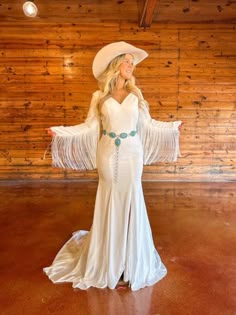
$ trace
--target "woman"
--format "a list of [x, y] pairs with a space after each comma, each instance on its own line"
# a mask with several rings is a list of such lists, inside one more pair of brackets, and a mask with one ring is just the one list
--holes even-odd
[[142, 95], [141, 91], [136, 87], [133, 72], [136, 65], [148, 56], [146, 52], [125, 42], [116, 42], [103, 47], [96, 55], [93, 62], [93, 74], [98, 81], [99, 89], [93, 95], [87, 119], [83, 124], [70, 127], [51, 127], [49, 132], [53, 135], [52, 148], [53, 166], [76, 169], [98, 169], [99, 181], [96, 198], [93, 222], [90, 232], [82, 231], [75, 232], [72, 237], [61, 249], [50, 267], [43, 270], [53, 282], [72, 282], [74, 288], [86, 289], [92, 286], [100, 288], [108, 287], [114, 290], [121, 279], [134, 290], [152, 285], [164, 277], [167, 272], [155, 248], [145, 205], [141, 183], [143, 164], [149, 164], [160, 161], [176, 161], [179, 151], [179, 128], [182, 122], [161, 122], [151, 119], [147, 104]]

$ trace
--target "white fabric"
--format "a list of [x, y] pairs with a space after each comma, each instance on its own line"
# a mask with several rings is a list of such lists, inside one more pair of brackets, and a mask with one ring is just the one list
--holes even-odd
[[[90, 231], [77, 231], [58, 253], [50, 267], [44, 268], [44, 271], [53, 282], [72, 282], [74, 288], [86, 289], [92, 286], [100, 288], [108, 287], [114, 289], [123, 273], [124, 280], [129, 282], [132, 290], [137, 290], [146, 286], [152, 285], [164, 277], [167, 272], [155, 248], [146, 209], [141, 182], [144, 158], [146, 163], [165, 159], [164, 154], [168, 154], [167, 160], [176, 159], [178, 150], [178, 123], [163, 123], [152, 120], [146, 109], [139, 110], [137, 96], [130, 93], [121, 104], [111, 97], [106, 100], [102, 107], [101, 114], [101, 120], [103, 129], [114, 132], [118, 134], [138, 129], [141, 134], [141, 139], [139, 134], [122, 139], [118, 150], [114, 143], [114, 139], [104, 134], [94, 149], [96, 151], [97, 165], [99, 180], [92, 227]], [[53, 128], [59, 138], [52, 149], [58, 152], [52, 156], [61, 159], [65, 152], [60, 152], [60, 139], [64, 137], [68, 139], [68, 131], [75, 142], [68, 141], [69, 151], [73, 152], [70, 164], [69, 159], [70, 153], [66, 152], [66, 163], [62, 163], [63, 166], [70, 165], [74, 168], [81, 165], [85, 166], [92, 155], [92, 147], [88, 146], [89, 159], [86, 152], [78, 156], [74, 156], [75, 149], [70, 147], [79, 143], [83, 146], [88, 145], [83, 143], [90, 137], [98, 137], [97, 128], [99, 120], [93, 100], [88, 120], [74, 131], [72, 127], [65, 127]], [[152, 146], [157, 144], [157, 154]], [[158, 144], [159, 140], [164, 141], [164, 145]], [[150, 152], [143, 152], [143, 148], [150, 150]], [[55, 165], [60, 165], [59, 161], [54, 161]], [[93, 98], [98, 97], [98, 91]], [[61, 148], [66, 151], [65, 146]]]

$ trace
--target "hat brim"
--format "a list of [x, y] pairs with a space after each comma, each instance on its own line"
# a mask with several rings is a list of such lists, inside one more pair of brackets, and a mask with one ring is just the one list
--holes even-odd
[[132, 45], [122, 41], [121, 42], [117, 42], [109, 44], [105, 46], [100, 50], [98, 52], [95, 57], [93, 61], [92, 69], [94, 77], [98, 80], [99, 77], [107, 67], [110, 62], [116, 57], [123, 54], [131, 54], [134, 58], [134, 65], [136, 65], [146, 58], [149, 54], [145, 51]]

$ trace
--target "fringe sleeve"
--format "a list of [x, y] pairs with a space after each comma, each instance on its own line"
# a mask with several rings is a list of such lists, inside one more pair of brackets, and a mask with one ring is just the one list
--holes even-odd
[[144, 154], [144, 165], [152, 164], [158, 162], [175, 162], [180, 155], [179, 144], [179, 127], [182, 121], [167, 122], [163, 122], [152, 119], [149, 112], [147, 106], [143, 104], [140, 110], [139, 117], [138, 130], [141, 140], [143, 146]]
[[99, 99], [99, 91], [97, 91], [93, 94], [87, 118], [85, 122], [81, 124], [73, 126], [68, 127], [60, 126], [49, 128], [56, 134], [53, 137], [51, 146], [52, 162], [53, 167], [68, 168], [75, 170], [91, 170], [96, 168], [96, 154], [98, 141], [100, 134], [100, 122], [98, 113], [97, 106]]

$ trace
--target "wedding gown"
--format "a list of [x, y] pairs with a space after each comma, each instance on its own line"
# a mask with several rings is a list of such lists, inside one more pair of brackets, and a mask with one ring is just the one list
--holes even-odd
[[43, 270], [53, 282], [71, 282], [74, 288], [86, 289], [90, 287], [109, 288], [114, 289], [123, 273], [123, 280], [129, 282], [132, 291], [152, 285], [164, 277], [167, 271], [155, 248], [146, 209], [141, 182], [143, 164], [149, 164], [160, 161], [175, 161], [179, 153], [179, 134], [178, 127], [181, 122], [160, 122], [152, 119], [146, 106], [139, 107], [138, 97], [131, 92], [120, 105], [112, 96], [105, 100], [99, 115], [97, 107], [100, 92], [96, 91], [93, 95], [87, 120], [82, 124], [70, 127], [51, 127], [52, 131], [56, 134], [52, 143], [52, 157], [54, 166], [79, 170], [97, 168], [99, 176], [99, 182], [96, 196], [93, 223], [90, 231], [75, 231], [72, 236], [57, 254], [51, 266]]

